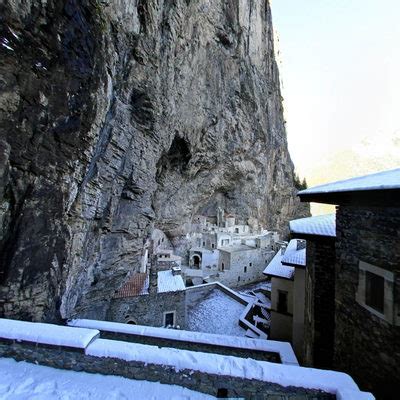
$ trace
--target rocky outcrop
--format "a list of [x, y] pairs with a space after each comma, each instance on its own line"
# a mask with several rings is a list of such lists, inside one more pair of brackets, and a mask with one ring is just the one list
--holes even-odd
[[76, 315], [104, 318], [110, 298], [129, 272], [138, 268], [143, 245], [155, 227], [164, 231], [172, 241], [183, 234], [193, 215], [212, 210], [217, 204], [253, 224], [262, 223], [268, 227], [282, 229], [290, 218], [308, 213], [307, 209], [299, 210], [293, 185], [293, 165], [288, 154], [277, 68], [274, 57], [270, 8], [265, 0], [107, 0], [4, 0], [0, 7], [0, 313], [8, 317], [41, 320], [55, 320]]

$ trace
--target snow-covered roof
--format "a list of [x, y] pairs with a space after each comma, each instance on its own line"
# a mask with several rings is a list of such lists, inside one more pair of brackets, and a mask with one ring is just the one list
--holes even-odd
[[95, 329], [75, 328], [51, 324], [30, 322], [7, 319], [0, 319], [0, 338], [37, 343], [78, 348], [84, 348], [95, 338], [99, 336], [99, 331]]
[[317, 186], [303, 190], [298, 193], [299, 196], [305, 195], [329, 193], [348, 192], [358, 191], [377, 190], [400, 189], [400, 168], [357, 177]]
[[283, 256], [281, 250], [279, 250], [272, 260], [270, 262], [263, 272], [264, 274], [277, 277], [288, 279], [292, 280], [295, 272], [295, 268], [290, 266], [282, 265], [282, 260]]
[[[227, 335], [232, 336], [245, 336], [246, 331], [239, 324], [239, 320], [242, 314], [245, 309], [245, 305], [242, 299], [236, 294], [232, 296], [221, 289], [216, 285], [214, 289], [206, 296], [200, 298], [192, 305], [188, 309], [186, 321], [187, 329], [197, 332], [202, 332]], [[194, 286], [192, 290], [196, 290]]]
[[283, 256], [281, 262], [284, 264], [288, 264], [292, 266], [306, 266], [306, 249], [304, 248], [298, 250], [297, 247], [299, 239], [292, 239], [289, 243]]
[[[243, 379], [255, 380], [273, 383], [286, 387], [291, 386], [320, 390], [328, 393], [339, 394], [340, 390], [352, 391], [347, 398], [359, 399], [363, 397], [354, 397], [361, 392], [353, 379], [349, 375], [340, 372], [274, 363], [245, 358], [171, 348], [152, 346], [142, 344], [103, 339], [98, 339], [88, 346], [85, 352], [89, 356], [121, 359], [127, 361], [133, 361], [156, 365], [170, 366], [177, 371], [195, 371], [206, 374], [237, 377]], [[372, 396], [363, 398], [372, 399]]]
[[181, 291], [185, 289], [185, 285], [183, 281], [182, 276], [179, 274], [174, 275], [170, 269], [165, 271], [159, 271], [157, 275], [157, 283], [158, 293], [170, 292]]
[[336, 218], [335, 214], [328, 214], [324, 215], [316, 216], [294, 220], [289, 222], [290, 230], [293, 233], [308, 235], [327, 236], [336, 237]]
[[249, 246], [243, 244], [239, 244], [241, 245], [219, 247], [218, 250], [223, 251], [230, 253], [246, 251], [254, 250], [258, 250], [257, 248]]

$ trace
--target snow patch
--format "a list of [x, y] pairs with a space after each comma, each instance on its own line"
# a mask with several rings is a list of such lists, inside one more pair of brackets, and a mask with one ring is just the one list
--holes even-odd
[[163, 384], [157, 382], [139, 381], [121, 377], [63, 370], [21, 362], [17, 362], [12, 359], [0, 358], [0, 399], [5, 400], [31, 399], [56, 400], [106, 400], [153, 399], [157, 400], [172, 399], [180, 400], [214, 399], [214, 397], [187, 389], [179, 386]]
[[275, 341], [259, 339], [254, 339], [215, 334], [186, 331], [144, 326], [102, 321], [82, 319], [68, 321], [68, 325], [78, 327], [97, 329], [101, 331], [115, 332], [120, 333], [153, 337], [182, 341], [214, 345], [269, 352], [279, 353], [281, 360], [283, 364], [291, 364], [298, 365], [297, 360], [290, 344], [286, 342]]
[[254, 379], [266, 382], [275, 383], [285, 387], [292, 386], [319, 390], [334, 394], [343, 389], [359, 392], [358, 387], [350, 376], [339, 372], [300, 367], [298, 366], [277, 364], [268, 362], [221, 355], [168, 348], [161, 348], [153, 346], [115, 341], [102, 339], [98, 339], [87, 347], [85, 353], [90, 356], [115, 358], [127, 361], [133, 361], [166, 366], [174, 368], [176, 371], [189, 370], [210, 374], [235, 377], [243, 379]]
[[84, 348], [94, 339], [100, 335], [98, 330], [82, 328], [75, 328], [42, 323], [29, 322], [0, 318], [0, 338], [10, 339], [18, 341], [25, 341], [52, 345], [65, 346], [77, 348]]

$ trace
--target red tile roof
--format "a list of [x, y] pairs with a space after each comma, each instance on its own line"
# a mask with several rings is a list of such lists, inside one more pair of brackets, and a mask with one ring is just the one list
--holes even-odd
[[130, 278], [121, 288], [114, 296], [114, 298], [118, 298], [131, 297], [148, 294], [149, 282], [149, 277], [147, 273], [134, 273]]

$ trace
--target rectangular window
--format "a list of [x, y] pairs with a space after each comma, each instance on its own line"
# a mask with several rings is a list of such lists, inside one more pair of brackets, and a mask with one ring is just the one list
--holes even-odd
[[165, 312], [164, 315], [164, 325], [165, 327], [170, 326], [174, 326], [175, 324], [175, 311], [171, 311], [173, 312]]
[[251, 261], [249, 264], [250, 268], [252, 265]]
[[288, 309], [287, 300], [288, 296], [288, 292], [286, 291], [278, 290], [278, 300], [277, 311], [281, 313], [287, 313]]
[[382, 267], [379, 267], [360, 260], [359, 263], [359, 269], [358, 286], [356, 296], [356, 301], [363, 307], [376, 316], [386, 321], [391, 324], [400, 325], [400, 318], [398, 318], [394, 299], [395, 283], [395, 273]]
[[244, 271], [246, 274], [247, 270], [247, 266], [244, 267]]
[[365, 300], [365, 304], [384, 314], [384, 279], [383, 277], [370, 272], [366, 271], [365, 279], [366, 279], [365, 283], [366, 285]]

